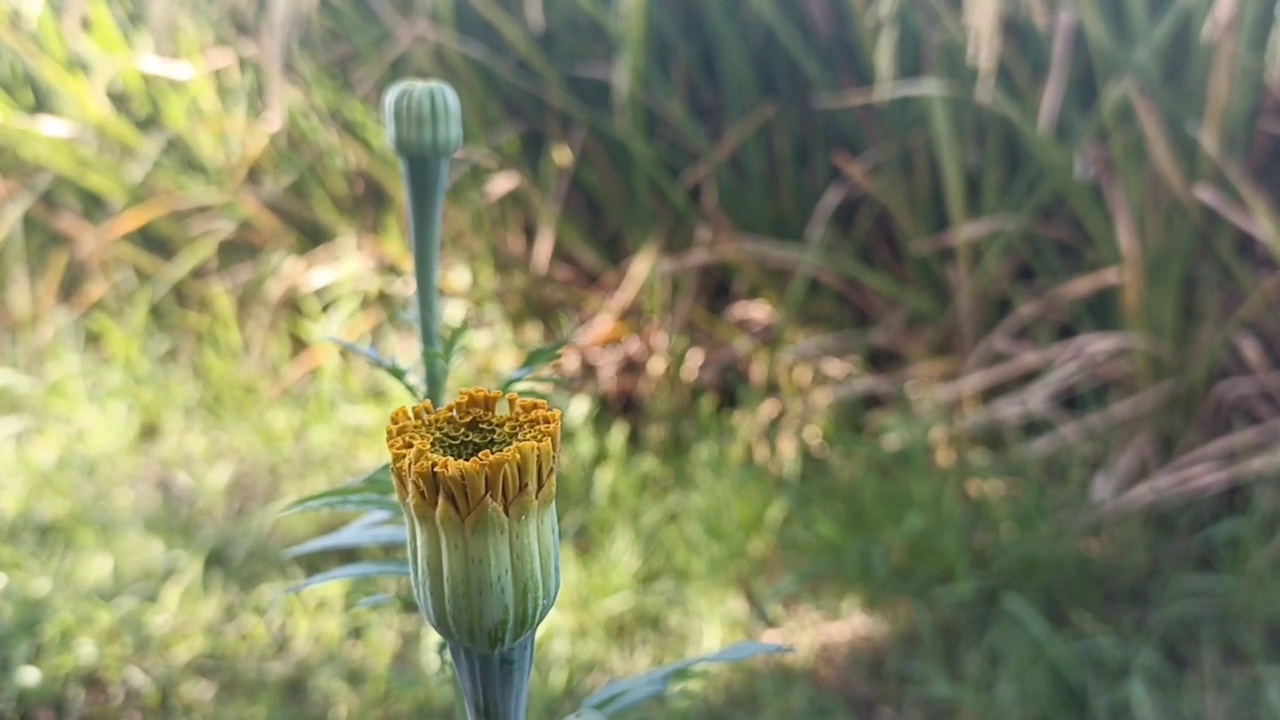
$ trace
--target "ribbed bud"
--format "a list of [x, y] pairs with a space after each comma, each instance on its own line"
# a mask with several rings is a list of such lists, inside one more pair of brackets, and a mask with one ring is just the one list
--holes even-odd
[[388, 140], [397, 153], [405, 157], [434, 157], [449, 158], [462, 147], [463, 133], [460, 99], [452, 86], [440, 80], [405, 79], [395, 82], [384, 91], [383, 98], [384, 121]]

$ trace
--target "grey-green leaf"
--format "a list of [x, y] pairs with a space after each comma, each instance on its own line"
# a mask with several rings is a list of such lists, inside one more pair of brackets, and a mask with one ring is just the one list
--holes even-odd
[[[327, 509], [344, 509], [393, 510], [399, 506], [390, 496], [393, 490], [393, 484], [389, 464], [384, 464], [367, 475], [330, 490], [304, 497], [288, 505], [280, 512], [281, 516], [301, 511]], [[358, 495], [379, 496], [386, 497], [390, 502], [368, 507], [336, 508], [324, 506], [329, 502], [340, 503], [341, 499]]]
[[394, 561], [359, 562], [343, 565], [333, 569], [310, 576], [301, 582], [289, 588], [289, 593], [296, 593], [305, 589], [332, 582], [377, 577], [405, 577], [409, 575], [409, 568], [406, 560]]
[[543, 346], [530, 351], [518, 369], [513, 372], [503, 385], [503, 391], [507, 390], [517, 383], [526, 379], [543, 367], [558, 359], [563, 348], [567, 345], [567, 341], [559, 341], [549, 345]]
[[335, 337], [329, 337], [330, 341], [338, 345], [347, 351], [363, 359], [390, 376], [398, 382], [415, 398], [420, 397], [421, 392], [418, 381], [411, 375], [410, 371], [391, 358], [386, 358], [371, 348], [365, 348]]
[[357, 609], [364, 609], [376, 607], [397, 602], [401, 599], [395, 595], [387, 593], [378, 593], [363, 598], [353, 606]]
[[406, 529], [401, 523], [368, 527], [345, 527], [290, 547], [284, 550], [285, 557], [293, 558], [315, 553], [336, 550], [403, 545], [406, 541]]
[[[705, 663], [728, 663], [739, 662], [756, 657], [791, 652], [790, 647], [752, 641], [744, 641], [727, 647], [717, 652], [680, 661], [659, 667], [634, 677], [610, 682], [584, 700], [576, 718], [582, 720], [603, 716], [608, 717], [649, 700], [661, 697], [667, 693], [671, 683], [697, 665]], [[597, 715], [587, 714], [588, 709], [597, 711]]]
[[378, 510], [395, 511], [399, 506], [398, 500], [386, 494], [344, 489], [323, 493], [294, 502], [281, 511], [281, 515], [311, 511], [363, 511]]

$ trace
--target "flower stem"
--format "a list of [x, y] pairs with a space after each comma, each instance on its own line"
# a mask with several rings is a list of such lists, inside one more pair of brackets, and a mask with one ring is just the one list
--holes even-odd
[[437, 407], [443, 406], [448, 369], [446, 358], [443, 357], [438, 280], [442, 217], [450, 160], [447, 156], [402, 157], [403, 174], [408, 196], [409, 221], [414, 258], [422, 351], [425, 373], [427, 398]]
[[448, 643], [464, 702], [468, 720], [526, 720], [528, 693], [534, 646], [534, 633], [530, 634], [512, 647], [491, 654], [479, 651], [454, 643]]

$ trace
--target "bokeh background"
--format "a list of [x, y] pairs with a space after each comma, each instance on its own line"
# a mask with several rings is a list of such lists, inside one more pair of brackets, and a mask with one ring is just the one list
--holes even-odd
[[489, 385], [519, 366], [529, 348], [567, 339], [551, 396], [567, 413], [561, 498], [565, 587], [539, 638], [533, 717], [560, 718], [603, 681], [750, 637], [795, 645], [794, 655], [704, 672], [635, 718], [1233, 718], [1280, 718], [1280, 26], [1274, 1], [1260, 0], [10, 0], [0, 12], [0, 718], [451, 718], [452, 683], [436, 640], [406, 606], [362, 601], [404, 589], [391, 581], [337, 583], [286, 594], [302, 578], [350, 559], [398, 557], [394, 546], [288, 558], [282, 550], [350, 519], [337, 514], [276, 517], [291, 500], [361, 475], [383, 462], [382, 425], [405, 392], [328, 338], [413, 358], [412, 285], [398, 166], [382, 135], [378, 94], [402, 75], [443, 77], [460, 91], [468, 131], [445, 218], [445, 325], [470, 329], [455, 383]]

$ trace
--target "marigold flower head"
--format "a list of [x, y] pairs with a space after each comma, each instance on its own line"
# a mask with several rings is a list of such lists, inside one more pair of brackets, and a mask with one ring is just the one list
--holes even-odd
[[396, 493], [409, 523], [409, 556], [414, 594], [425, 617], [447, 641], [492, 653], [527, 637], [550, 611], [559, 589], [559, 539], [555, 505], [556, 473], [560, 450], [561, 411], [550, 409], [545, 401], [506, 394], [507, 413], [498, 413], [501, 392], [478, 389], [463, 391], [458, 399], [438, 410], [429, 402], [394, 411], [386, 433]]

